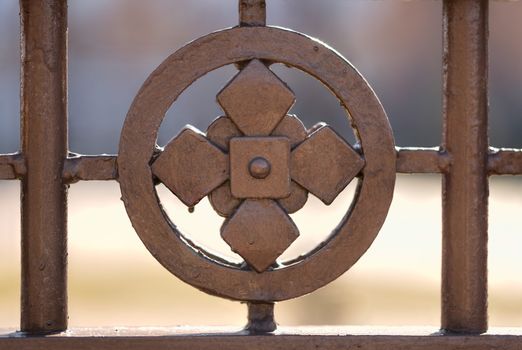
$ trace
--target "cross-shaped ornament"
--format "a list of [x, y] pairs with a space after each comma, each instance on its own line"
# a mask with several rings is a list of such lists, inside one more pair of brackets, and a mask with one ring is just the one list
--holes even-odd
[[152, 173], [185, 204], [191, 207], [208, 195], [213, 208], [226, 219], [221, 229], [221, 235], [234, 252], [238, 253], [258, 273], [264, 272], [276, 263], [276, 259], [286, 250], [299, 235], [298, 229], [288, 214], [295, 212], [304, 206], [309, 191], [326, 204], [331, 204], [336, 197], [361, 171], [365, 164], [364, 158], [326, 124], [319, 123], [308, 131], [297, 117], [287, 114], [295, 101], [294, 93], [262, 61], [253, 59], [217, 94], [217, 100], [227, 115], [217, 118], [207, 129], [206, 135], [189, 125], [172, 139], [152, 164]]

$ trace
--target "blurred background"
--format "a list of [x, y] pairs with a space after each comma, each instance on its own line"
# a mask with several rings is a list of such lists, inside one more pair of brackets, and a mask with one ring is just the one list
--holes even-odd
[[[184, 44], [202, 35], [237, 23], [237, 0], [69, 0], [69, 106], [71, 151], [86, 154], [117, 153], [120, 130], [129, 106], [144, 80], [166, 57]], [[398, 146], [436, 146], [440, 143], [441, 123], [441, 1], [357, 0], [268, 0], [268, 24], [286, 27], [312, 35], [334, 47], [357, 67], [373, 87], [387, 111]], [[146, 250], [131, 226], [121, 202], [119, 188], [116, 182], [84, 182], [71, 186], [69, 193], [69, 301], [71, 326], [140, 325], [241, 325], [245, 324], [246, 306], [209, 296], [181, 282], [162, 268]], [[336, 281], [314, 293], [276, 306], [276, 318], [281, 325], [353, 324], [358, 325], [439, 325], [439, 309], [441, 234], [440, 175], [399, 175], [393, 203], [385, 225], [371, 248], [353, 268]], [[517, 177], [492, 177], [490, 193], [489, 288], [490, 326], [522, 326], [521, 234], [522, 182]], [[522, 44], [522, 1], [492, 1], [490, 18], [490, 143], [497, 147], [522, 147]], [[19, 35], [18, 0], [0, 0], [0, 153], [16, 152], [19, 146]], [[0, 327], [18, 327], [19, 317], [20, 260], [19, 183], [0, 181]], [[169, 112], [160, 130], [159, 143], [164, 144], [189, 122], [204, 131], [210, 121], [223, 113], [215, 102], [215, 94], [238, 71], [229, 66], [208, 74], [186, 90]], [[292, 110], [309, 126], [319, 121], [329, 122], [351, 141], [353, 136], [339, 103], [315, 80], [301, 72], [277, 65], [272, 68], [294, 90], [298, 101]], [[220, 219], [205, 199], [191, 213], [161, 185], [158, 192], [170, 215], [187, 236], [232, 259], [238, 259], [219, 238]], [[284, 256], [292, 257], [309, 250], [326, 236], [342, 217], [353, 196], [352, 183], [329, 208], [311, 196], [305, 208], [292, 216], [303, 234]]]

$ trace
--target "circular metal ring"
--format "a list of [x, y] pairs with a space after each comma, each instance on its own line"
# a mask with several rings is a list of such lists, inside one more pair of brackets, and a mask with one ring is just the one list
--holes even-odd
[[[118, 161], [119, 178], [124, 204], [135, 230], [152, 255], [169, 271], [184, 281], [208, 293], [236, 300], [257, 301], [276, 301], [289, 299], [309, 293], [329, 283], [346, 271], [365, 253], [377, 235], [386, 217], [392, 199], [395, 180], [395, 151], [392, 133], [387, 117], [378, 99], [366, 81], [352, 65], [332, 49], [305, 35], [288, 30], [270, 27], [236, 27], [207, 35], [190, 43], [167, 58], [148, 78], [133, 101], [124, 124], [120, 141]], [[258, 59], [280, 63], [297, 68], [319, 79], [339, 98], [356, 130], [366, 162], [354, 201], [345, 216], [326, 242], [299, 262], [261, 273], [242, 269], [235, 265], [214, 259], [201, 250], [187, 244], [182, 235], [171, 222], [162, 208], [156, 193], [150, 163], [155, 151], [158, 130], [167, 111], [185, 89], [204, 74], [226, 65], [251, 60]]]

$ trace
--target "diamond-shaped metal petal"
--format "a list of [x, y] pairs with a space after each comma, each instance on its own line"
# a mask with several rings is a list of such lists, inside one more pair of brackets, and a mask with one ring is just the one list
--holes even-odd
[[336, 197], [351, 181], [361, 170], [365, 163], [364, 159], [348, 144], [328, 126], [322, 126], [317, 129], [302, 143], [294, 149], [291, 155], [291, 175], [293, 179], [321, 200], [326, 204], [331, 204]]
[[225, 181], [229, 175], [229, 167], [228, 156], [206, 139], [202, 133], [190, 127], [186, 127], [174, 138], [170, 141], [161, 154], [152, 165], [152, 171], [182, 202], [188, 206], [193, 206], [209, 193]]
[[260, 61], [254, 59], [224, 87], [222, 91], [218, 93], [217, 99], [222, 108], [244, 134], [248, 136], [265, 136], [270, 134], [295, 102], [295, 97], [291, 90], [269, 69]]
[[271, 200], [245, 200], [230, 219], [225, 222], [221, 230], [221, 236], [234, 251], [244, 258], [247, 263], [260, 273], [264, 271], [273, 264], [276, 260], [290, 245], [299, 235], [298, 229], [291, 219], [275, 201]]

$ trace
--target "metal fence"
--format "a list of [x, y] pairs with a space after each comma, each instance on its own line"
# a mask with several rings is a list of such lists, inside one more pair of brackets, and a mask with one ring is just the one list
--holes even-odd
[[[380, 105], [370, 90], [341, 79], [348, 77], [358, 82], [359, 76], [348, 69], [335, 71], [338, 58], [306, 37], [265, 27], [265, 2], [260, 0], [240, 0], [240, 26], [225, 33], [211, 34], [168, 60], [149, 78], [133, 103], [125, 124], [118, 156], [69, 154], [67, 138], [67, 0], [21, 0], [21, 152], [0, 155], [0, 180], [21, 180], [22, 229], [21, 331], [0, 335], [0, 349], [52, 348], [213, 349], [311, 349], [315, 348], [408, 349], [522, 349], [522, 335], [506, 331], [502, 334], [487, 333], [487, 255], [488, 177], [495, 175], [522, 175], [522, 150], [490, 148], [488, 142], [488, 0], [444, 0], [443, 21], [443, 140], [440, 148], [394, 148], [392, 134], [381, 130]], [[235, 85], [240, 92], [250, 87], [250, 79], [265, 80], [265, 64], [272, 61], [282, 61], [314, 75], [333, 90], [349, 111], [361, 141], [359, 148], [339, 148], [338, 152], [355, 152], [350, 164], [360, 164], [352, 176], [378, 187], [367, 195], [365, 184], [359, 186], [358, 201], [376, 202], [364, 209], [376, 209], [384, 220], [393, 190], [393, 181], [386, 172], [390, 163], [394, 173], [434, 173], [443, 175], [443, 219], [441, 332], [433, 334], [411, 331], [381, 331], [349, 328], [285, 329], [274, 331], [273, 302], [304, 294], [334, 279], [352, 265], [360, 255], [336, 251], [343, 257], [328, 259], [316, 264], [308, 263], [325, 250], [323, 246], [293, 265], [270, 267], [273, 259], [247, 251], [243, 254], [251, 267], [229, 266], [217, 257], [200, 256], [184, 248], [164, 248], [157, 235], [165, 226], [148, 222], [157, 214], [141, 214], [148, 209], [132, 202], [141, 199], [148, 205], [150, 194], [139, 192], [155, 181], [170, 182], [167, 173], [180, 171], [179, 158], [216, 159], [227, 153], [208, 146], [217, 156], [199, 155], [191, 145], [166, 156], [169, 146], [162, 150], [155, 149], [154, 134], [142, 131], [161, 120], [163, 110], [175, 100], [177, 92], [166, 92], [167, 98], [154, 92], [178, 88], [169, 79], [174, 77], [186, 83], [226, 63], [236, 63], [241, 73]], [[164, 266], [184, 280], [210, 293], [248, 302], [250, 325], [241, 333], [213, 332], [203, 329], [139, 329], [116, 332], [110, 329], [67, 330], [67, 189], [70, 184], [88, 180], [120, 180], [125, 203], [134, 226], [147, 247]], [[232, 177], [232, 197], [244, 197], [243, 212], [255, 211], [246, 219], [279, 220], [279, 216], [266, 214], [272, 207], [272, 199], [254, 200], [248, 198], [277, 198], [286, 212], [291, 211], [278, 194], [260, 194], [268, 185], [253, 190], [248, 180], [234, 174], [239, 157], [230, 145], [231, 170], [224, 159], [223, 172]], [[365, 217], [354, 224], [358, 203], [351, 210], [332, 241], [325, 244], [327, 251], [335, 251], [337, 245], [352, 241], [342, 241], [345, 223], [355, 232], [363, 225], [371, 226], [375, 232], [359, 237], [361, 255], [378, 232], [382, 222], [372, 223]], [[246, 136], [252, 136], [248, 141], [261, 148], [274, 127], [267, 132], [250, 131], [231, 106], [243, 95], [223, 90], [218, 97], [228, 114]], [[188, 181], [193, 185], [185, 195], [174, 178], [171, 188], [189, 207], [216, 187], [205, 189], [207, 176], [190, 173]], [[283, 147], [281, 152], [250, 163], [250, 174], [257, 179], [265, 178], [284, 151], [286, 137], [272, 137], [271, 147]], [[336, 196], [323, 192], [323, 184], [312, 183], [310, 170], [293, 170], [292, 180], [328, 203]], [[306, 266], [302, 278], [322, 279], [313, 275], [321, 270], [327, 277], [302, 288], [290, 286], [284, 280], [295, 276], [280, 271], [300, 265]], [[305, 147], [298, 146], [282, 161], [301, 169], [301, 161], [312, 159]], [[189, 50], [217, 55], [222, 49], [230, 62], [199, 62], [179, 63], [200, 57]], [[330, 131], [320, 128], [302, 136], [314, 151], [324, 145], [318, 139]], [[205, 274], [206, 265], [196, 259], [210, 259], [214, 265], [208, 268], [217, 278]], [[142, 152], [138, 147], [150, 145], [135, 138], [152, 140], [152, 149]], [[224, 240], [236, 234], [230, 224], [224, 231]], [[181, 244], [180, 235], [168, 236], [169, 244]], [[285, 102], [286, 94], [281, 92], [272, 99]], [[136, 179], [143, 173], [150, 178], [144, 184]], [[337, 270], [334, 265], [337, 258], [346, 265]], [[317, 57], [332, 64], [321, 68]], [[151, 117], [139, 119], [144, 110], [150, 111]], [[213, 141], [217, 145], [223, 134], [218, 131]], [[173, 252], [189, 260], [165, 256]], [[238, 114], [251, 112], [243, 105]], [[252, 283], [250, 287], [240, 286], [243, 280]], [[241, 243], [234, 243], [236, 251], [242, 251]], [[358, 91], [353, 97], [350, 83]], [[201, 196], [193, 194], [201, 187]], [[204, 137], [194, 132], [193, 138]]]

